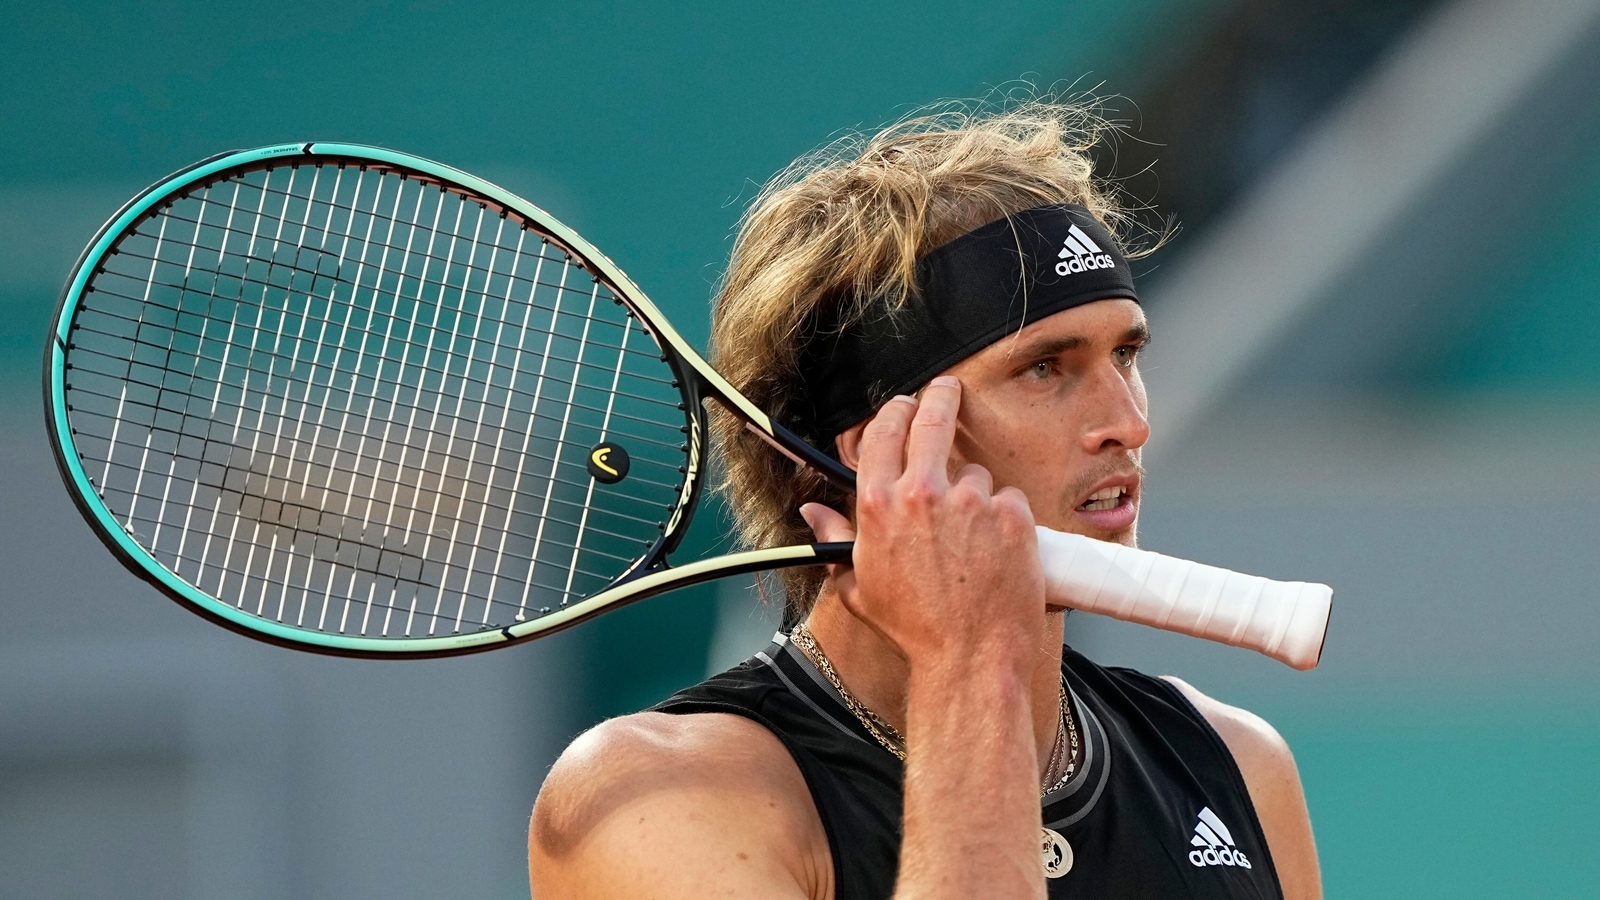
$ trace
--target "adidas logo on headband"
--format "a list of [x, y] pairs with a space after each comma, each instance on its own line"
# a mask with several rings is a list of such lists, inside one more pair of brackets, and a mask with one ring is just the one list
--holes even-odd
[[1077, 224], [1072, 224], [1060, 250], [1058, 255], [1061, 261], [1056, 264], [1056, 273], [1063, 276], [1090, 270], [1115, 267], [1115, 263], [1112, 257], [1105, 253]]

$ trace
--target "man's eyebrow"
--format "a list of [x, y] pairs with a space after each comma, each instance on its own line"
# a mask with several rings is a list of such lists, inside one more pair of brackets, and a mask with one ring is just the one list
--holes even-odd
[[[1092, 343], [1088, 337], [1081, 335], [1067, 335], [1053, 338], [1043, 338], [1014, 346], [1007, 354], [1008, 358], [1042, 359], [1070, 351], [1084, 349]], [[1150, 331], [1146, 323], [1141, 322], [1128, 328], [1118, 341], [1118, 345], [1147, 342], [1150, 337]]]
[[1006, 355], [1011, 358], [1041, 359], [1057, 355], [1064, 352], [1081, 349], [1088, 346], [1090, 342], [1087, 337], [1080, 335], [1070, 335], [1060, 337], [1044, 338], [1015, 345]]

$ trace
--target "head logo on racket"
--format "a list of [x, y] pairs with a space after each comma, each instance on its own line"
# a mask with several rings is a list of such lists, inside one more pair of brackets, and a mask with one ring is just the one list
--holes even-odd
[[605, 484], [614, 484], [621, 481], [627, 476], [630, 465], [630, 458], [626, 450], [619, 444], [605, 440], [593, 447], [590, 451], [586, 467], [588, 472], [595, 480]]

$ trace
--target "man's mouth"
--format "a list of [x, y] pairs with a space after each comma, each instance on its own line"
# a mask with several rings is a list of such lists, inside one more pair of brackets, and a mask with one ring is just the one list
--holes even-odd
[[1124, 485], [1117, 485], [1102, 489], [1094, 494], [1076, 509], [1080, 511], [1094, 511], [1115, 509], [1121, 504], [1128, 491], [1128, 487]]

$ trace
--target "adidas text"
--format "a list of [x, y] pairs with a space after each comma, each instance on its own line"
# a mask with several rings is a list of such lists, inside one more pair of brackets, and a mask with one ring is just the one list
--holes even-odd
[[1192, 864], [1198, 867], [1214, 865], [1236, 866], [1251, 870], [1252, 866], [1244, 853], [1233, 848], [1225, 848], [1218, 849], [1209, 847], [1203, 850], [1190, 850], [1188, 857]]
[[1059, 275], [1067, 275], [1095, 269], [1113, 268], [1115, 264], [1109, 255], [1103, 254], [1096, 254], [1080, 257], [1071, 257], [1064, 259], [1057, 263], [1056, 270]]

